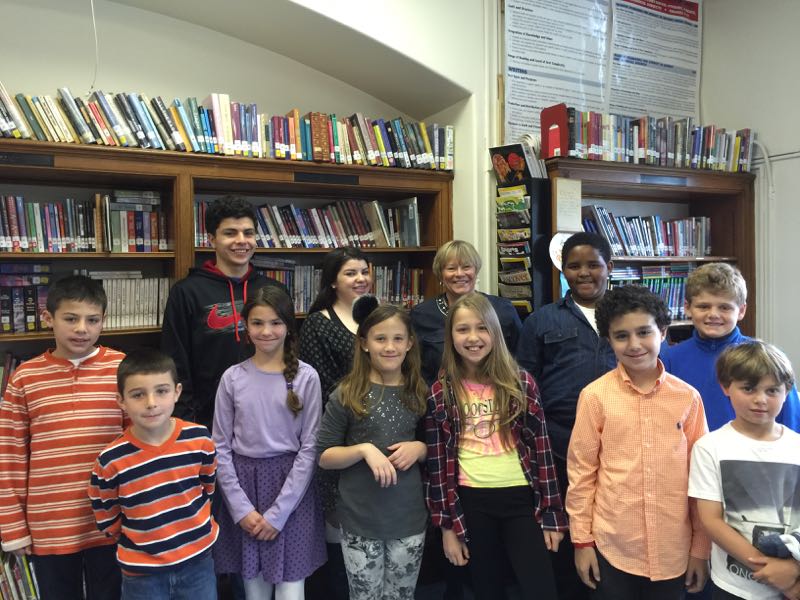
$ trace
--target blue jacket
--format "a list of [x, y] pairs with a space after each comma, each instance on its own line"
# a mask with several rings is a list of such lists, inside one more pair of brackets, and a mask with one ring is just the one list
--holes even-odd
[[[662, 352], [662, 360], [667, 370], [696, 388], [701, 394], [710, 432], [716, 430], [735, 418], [735, 414], [729, 400], [724, 394], [717, 380], [715, 365], [717, 358], [727, 346], [738, 344], [751, 339], [741, 333], [737, 326], [731, 333], [722, 338], [708, 339], [702, 338], [695, 329], [692, 337]], [[800, 431], [800, 404], [796, 387], [792, 386], [782, 409], [777, 418], [778, 422], [796, 431]]]
[[[412, 325], [418, 340], [422, 363], [422, 375], [427, 385], [431, 386], [436, 379], [440, 368], [444, 349], [445, 331], [445, 321], [448, 309], [446, 295], [441, 295], [425, 301], [412, 309], [411, 316]], [[497, 314], [506, 344], [510, 352], [516, 356], [516, 352], [522, 324], [518, 314], [515, 308], [508, 299], [488, 294], [484, 294], [491, 304]]]
[[575, 419], [578, 397], [584, 387], [616, 366], [616, 358], [607, 340], [598, 336], [568, 292], [562, 299], [535, 311], [525, 320], [517, 352], [517, 359], [520, 365], [532, 375], [538, 384], [554, 455], [565, 461], [569, 441]]

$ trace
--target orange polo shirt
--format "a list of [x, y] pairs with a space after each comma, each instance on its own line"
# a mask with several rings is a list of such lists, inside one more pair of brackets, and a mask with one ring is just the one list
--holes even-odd
[[572, 541], [577, 544], [594, 542], [598, 550], [612, 566], [627, 573], [657, 580], [676, 578], [686, 572], [689, 555], [707, 560], [710, 553], [710, 540], [702, 528], [693, 502], [688, 500], [688, 475], [692, 445], [708, 431], [700, 394], [688, 384], [664, 371], [663, 364], [659, 361], [659, 378], [651, 391], [641, 390], [633, 384], [622, 365], [589, 384], [581, 393], [568, 451], [569, 487], [566, 502]]

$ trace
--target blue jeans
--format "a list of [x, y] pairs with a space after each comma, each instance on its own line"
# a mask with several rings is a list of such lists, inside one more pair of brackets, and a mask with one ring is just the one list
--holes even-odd
[[131, 576], [123, 573], [122, 590], [122, 600], [217, 600], [216, 581], [211, 553], [209, 549], [201, 555], [163, 573]]

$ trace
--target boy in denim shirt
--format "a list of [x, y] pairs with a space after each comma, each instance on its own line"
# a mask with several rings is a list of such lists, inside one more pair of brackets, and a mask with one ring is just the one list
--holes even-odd
[[[580, 392], [586, 385], [615, 367], [616, 359], [607, 341], [598, 335], [594, 317], [594, 307], [606, 292], [609, 271], [612, 267], [610, 246], [604, 238], [594, 233], [583, 232], [572, 235], [565, 243], [562, 250], [562, 269], [570, 288], [563, 298], [534, 312], [525, 320], [517, 351], [517, 359], [520, 365], [533, 375], [540, 388], [542, 405], [546, 414], [559, 487], [564, 496], [568, 486], [566, 470], [567, 448], [575, 419], [577, 402]], [[578, 578], [575, 569], [572, 544], [567, 538], [560, 546], [557, 554], [551, 555], [561, 600], [588, 599], [589, 590]]]

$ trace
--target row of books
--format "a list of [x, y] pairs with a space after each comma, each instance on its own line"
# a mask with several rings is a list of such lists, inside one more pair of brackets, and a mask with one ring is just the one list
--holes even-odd
[[150, 98], [143, 94], [129, 92], [112, 94], [97, 90], [85, 98], [75, 97], [66, 86], [59, 88], [55, 98], [48, 94], [35, 96], [18, 93], [12, 98], [0, 82], [0, 133], [5, 137], [28, 138], [44, 141], [148, 148], [188, 152], [392, 167], [452, 170], [454, 162], [454, 130], [452, 126], [410, 121], [401, 118], [369, 120], [358, 112], [347, 118], [313, 111], [301, 116], [299, 109], [293, 109], [286, 115], [269, 115], [259, 112], [256, 104], [232, 101], [226, 93], [213, 93], [200, 102], [193, 96], [183, 102], [177, 97], [171, 103], [160, 96]]
[[[307, 313], [318, 293], [321, 270], [317, 266], [299, 265], [293, 260], [264, 255], [257, 255], [251, 260], [260, 273], [284, 283], [287, 287], [293, 299], [296, 313]], [[371, 271], [372, 286], [373, 292], [380, 302], [397, 304], [410, 308], [423, 301], [424, 275], [423, 269], [409, 267], [399, 260], [394, 266], [373, 265]]]
[[372, 271], [373, 292], [380, 302], [396, 304], [407, 308], [411, 308], [424, 301], [423, 290], [423, 282], [424, 270], [420, 268], [411, 268], [399, 261], [394, 266], [373, 266]]
[[533, 294], [531, 270], [532, 266], [531, 249], [531, 204], [526, 185], [519, 185], [498, 187], [495, 202], [498, 238], [497, 249], [499, 268], [498, 275], [500, 296], [511, 299], [524, 315], [532, 311], [530, 300]]
[[37, 600], [41, 597], [33, 565], [27, 556], [18, 557], [11, 553], [0, 552], [0, 561], [3, 565], [0, 569], [0, 599], [5, 600]]
[[167, 251], [170, 246], [166, 214], [161, 208], [161, 199], [158, 191], [115, 190], [113, 196], [103, 195], [100, 203], [103, 215], [105, 248], [114, 253], [152, 252]]
[[541, 110], [542, 156], [549, 159], [556, 156], [681, 168], [704, 169], [729, 172], [750, 172], [755, 132], [749, 128], [730, 130], [712, 125], [698, 124], [693, 117], [682, 118], [645, 116], [635, 117], [589, 111], [582, 111], [563, 103]]
[[601, 205], [588, 205], [581, 208], [583, 230], [600, 234], [609, 242], [614, 256], [649, 256], [658, 257], [681, 256], [695, 256], [699, 257], [711, 255], [710, 234], [711, 218], [703, 216], [699, 216], [676, 219], [665, 219], [658, 215], [644, 216], [615, 216]]
[[684, 300], [685, 302], [685, 286], [688, 275], [694, 269], [694, 265], [687, 263], [677, 263], [669, 265], [656, 265], [615, 267], [609, 277], [609, 287], [634, 284], [646, 286], [661, 297], [665, 302], [674, 321], [686, 319]]
[[81, 269], [74, 272], [101, 281], [108, 300], [104, 329], [157, 327], [161, 326], [172, 279], [168, 277], [145, 277], [139, 270], [121, 271], [102, 271]]
[[[291, 202], [282, 206], [267, 204], [256, 207], [257, 246], [265, 248], [330, 248], [353, 246], [362, 248], [419, 247], [421, 241], [418, 204], [416, 196], [393, 202], [339, 200], [326, 206], [306, 208], [297, 206]], [[194, 205], [195, 223], [195, 245], [199, 247], [210, 247], [205, 227], [205, 213], [210, 202], [198, 201]]]
[[48, 201], [34, 201], [19, 195], [0, 195], [0, 252], [45, 253], [97, 252], [103, 251], [120, 252], [154, 252], [168, 249], [166, 215], [159, 209], [160, 199], [157, 192], [146, 192], [118, 190], [112, 195], [96, 195], [93, 200], [79, 200], [72, 198]]
[[61, 200], [41, 202], [25, 200], [24, 196], [4, 195], [0, 194], [0, 251], [33, 253], [52, 252], [92, 252], [97, 250], [96, 222], [95, 201], [66, 198]]
[[298, 265], [295, 260], [277, 257], [270, 255], [255, 255], [251, 261], [260, 273], [283, 283], [288, 289], [293, 301], [296, 313], [306, 313], [318, 294], [321, 269], [312, 265]]
[[49, 272], [33, 272], [33, 265], [18, 265], [30, 268], [28, 272], [0, 272], [0, 335], [30, 333], [47, 329], [46, 323], [40, 318], [46, 307], [47, 294], [51, 278]]

